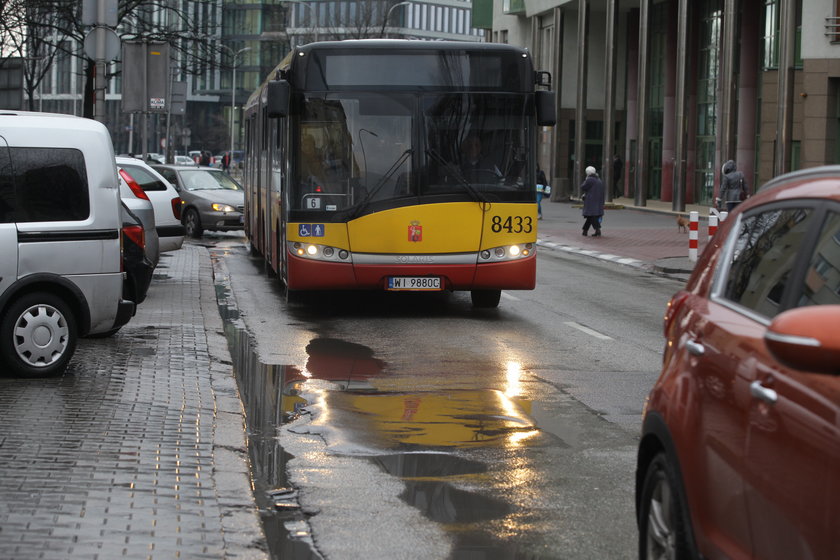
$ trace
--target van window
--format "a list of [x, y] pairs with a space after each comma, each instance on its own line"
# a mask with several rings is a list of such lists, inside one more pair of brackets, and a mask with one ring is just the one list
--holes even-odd
[[11, 161], [8, 149], [0, 137], [0, 223], [14, 223], [14, 184], [12, 177]]
[[[73, 148], [53, 148], [11, 147], [10, 152], [12, 164], [11, 169], [16, 195], [16, 222], [66, 221], [77, 221], [87, 219], [90, 214], [87, 177], [83, 153]], [[0, 185], [5, 181], [0, 178]]]

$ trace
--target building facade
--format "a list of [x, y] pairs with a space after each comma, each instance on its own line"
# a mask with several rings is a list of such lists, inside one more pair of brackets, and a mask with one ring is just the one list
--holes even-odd
[[[649, 199], [668, 201], [679, 211], [687, 204], [712, 204], [717, 193], [723, 163], [731, 158], [745, 174], [752, 190], [784, 171], [840, 162], [840, 2], [833, 0], [493, 0], [491, 40], [530, 47], [541, 69], [551, 69], [558, 94], [558, 125], [541, 137], [541, 162], [568, 197], [575, 195], [585, 167], [592, 164], [611, 182], [613, 154], [624, 160], [619, 191], [642, 205]], [[481, 0], [475, 10], [483, 14]]]

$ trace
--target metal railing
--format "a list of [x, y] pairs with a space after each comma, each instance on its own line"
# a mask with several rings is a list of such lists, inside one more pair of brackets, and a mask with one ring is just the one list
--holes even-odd
[[829, 38], [832, 43], [836, 42], [840, 42], [840, 17], [826, 17], [825, 30], [825, 36]]

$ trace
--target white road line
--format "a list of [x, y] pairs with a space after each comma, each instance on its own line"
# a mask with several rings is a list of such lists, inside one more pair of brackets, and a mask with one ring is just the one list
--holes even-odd
[[504, 291], [503, 290], [501, 294], [503, 298], [508, 299], [514, 301], [520, 301], [520, 298], [519, 298], [508, 293]]
[[575, 322], [565, 322], [566, 325], [578, 330], [584, 333], [599, 339], [604, 340], [613, 340], [612, 337], [605, 335], [587, 327]]

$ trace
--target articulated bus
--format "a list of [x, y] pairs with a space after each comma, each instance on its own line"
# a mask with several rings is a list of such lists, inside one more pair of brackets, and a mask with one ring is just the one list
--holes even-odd
[[555, 124], [555, 106], [548, 73], [534, 71], [529, 51], [503, 44], [390, 40], [353, 40], [334, 42], [318, 42], [296, 48], [275, 69], [248, 101], [245, 110], [246, 157], [244, 162], [245, 228], [253, 252], [261, 254], [289, 291], [361, 289], [404, 291], [469, 290], [475, 307], [497, 307], [503, 289], [529, 290], [535, 288], [537, 219], [535, 183], [535, 151], [537, 127]]

